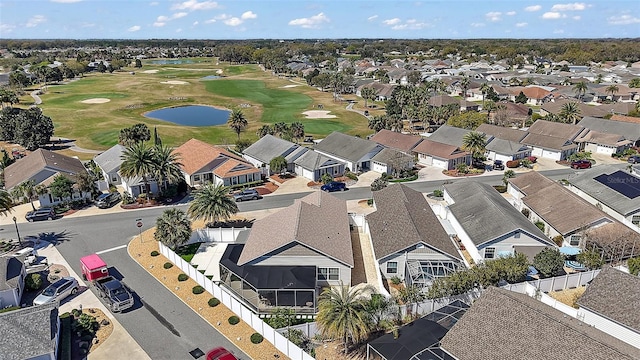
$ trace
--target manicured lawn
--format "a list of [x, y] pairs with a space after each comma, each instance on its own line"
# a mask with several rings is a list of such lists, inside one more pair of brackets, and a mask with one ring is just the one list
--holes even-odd
[[183, 246], [177, 249], [176, 253], [181, 256], [184, 260], [190, 263], [190, 262], [197, 251], [201, 244], [202, 243], [193, 243], [195, 244], [191, 244]]

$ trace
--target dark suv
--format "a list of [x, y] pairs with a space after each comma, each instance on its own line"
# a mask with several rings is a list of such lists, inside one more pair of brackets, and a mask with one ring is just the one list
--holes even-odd
[[627, 161], [627, 162], [633, 164], [640, 163], [640, 155], [632, 155], [631, 157], [630, 155]]
[[591, 161], [582, 159], [584, 160], [578, 160], [571, 162], [571, 168], [576, 169], [586, 169], [591, 168], [592, 164]]
[[493, 167], [494, 170], [504, 170], [505, 168], [505, 166], [502, 160], [494, 160]]
[[345, 183], [341, 182], [337, 182], [333, 181], [321, 186], [321, 190], [324, 191], [329, 192], [340, 191], [344, 191], [347, 189]]
[[117, 192], [113, 192], [113, 193], [100, 194], [96, 200], [96, 206], [102, 209], [108, 208], [118, 203], [121, 199], [121, 195]]
[[260, 196], [258, 192], [254, 189], [245, 189], [240, 192], [233, 195], [234, 198], [236, 202], [239, 202], [247, 200], [256, 200], [260, 198]]
[[25, 219], [29, 221], [30, 222], [42, 220], [51, 220], [55, 219], [56, 215], [54, 210], [52, 209], [54, 208], [42, 208], [35, 211], [31, 211], [29, 212], [25, 215]]

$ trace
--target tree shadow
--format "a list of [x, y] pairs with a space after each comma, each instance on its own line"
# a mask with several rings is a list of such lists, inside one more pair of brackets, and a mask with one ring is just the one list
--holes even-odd
[[44, 241], [48, 242], [55, 246], [62, 242], [66, 241], [70, 241], [72, 236], [67, 230], [58, 233], [54, 232], [43, 232], [36, 235], [35, 236], [31, 235], [24, 237], [25, 241], [30, 241], [33, 245], [37, 245]]

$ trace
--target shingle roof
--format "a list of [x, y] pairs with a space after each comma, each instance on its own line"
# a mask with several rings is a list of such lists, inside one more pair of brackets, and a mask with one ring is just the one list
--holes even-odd
[[294, 164], [308, 170], [315, 170], [319, 169], [323, 167], [333, 166], [341, 163], [336, 160], [328, 157], [313, 150], [309, 150], [301, 156], [295, 160], [294, 159]]
[[476, 245], [480, 245], [499, 237], [519, 230], [523, 230], [542, 241], [551, 244], [545, 235], [519, 211], [512, 206], [501, 194], [490, 185], [474, 181], [467, 180], [445, 185], [445, 190], [456, 203], [448, 206], [450, 210], [465, 231]]
[[378, 143], [386, 147], [396, 149], [406, 153], [411, 153], [411, 150], [423, 140], [423, 138], [419, 136], [404, 134], [384, 129], [376, 133], [370, 140]]
[[293, 143], [274, 136], [267, 134], [254, 143], [243, 151], [244, 154], [268, 164], [273, 158], [280, 156], [285, 156], [300, 146]]
[[347, 265], [353, 268], [354, 264], [346, 202], [322, 191], [316, 191], [300, 199], [295, 200], [294, 204], [255, 222], [250, 233], [246, 244], [238, 261], [238, 265], [243, 265], [264, 256], [275, 253], [279, 249], [294, 242], [299, 243]]
[[424, 154], [443, 159], [453, 159], [470, 155], [470, 153], [462, 150], [457, 146], [433, 141], [430, 139], [425, 139], [413, 149], [417, 153]]
[[521, 90], [527, 97], [531, 99], [535, 99], [539, 100], [544, 98], [551, 94], [551, 92], [540, 87], [534, 86], [530, 87], [526, 87]]
[[520, 142], [527, 134], [527, 132], [522, 130], [505, 127], [488, 124], [482, 124], [475, 130], [492, 136], [496, 138], [510, 141], [515, 142]]
[[315, 150], [354, 162], [360, 160], [367, 154], [372, 151], [377, 147], [381, 147], [380, 145], [372, 141], [348, 135], [338, 132], [333, 132], [317, 144], [315, 146]]
[[120, 168], [123, 161], [121, 157], [124, 151], [125, 151], [125, 147], [119, 144], [117, 144], [105, 151], [94, 157], [94, 161], [104, 172], [108, 173], [117, 172]]
[[459, 105], [461, 101], [457, 99], [447, 95], [436, 95], [438, 96], [434, 96], [429, 99], [429, 105], [438, 107], [446, 105], [454, 104]]
[[2, 358], [12, 360], [37, 358], [39, 356], [53, 354], [56, 347], [55, 337], [58, 332], [58, 302], [25, 308], [4, 313], [0, 313], [0, 352]]
[[460, 256], [452, 241], [422, 194], [401, 184], [393, 184], [381, 190], [373, 192], [373, 197], [376, 207], [376, 211], [366, 216], [370, 231], [376, 259], [380, 259], [420, 243], [424, 243], [459, 260]]
[[577, 142], [586, 142], [598, 144], [602, 145], [617, 146], [615, 147], [632, 144], [633, 142], [625, 139], [623, 135], [601, 133], [597, 131], [590, 131], [585, 135], [580, 137], [575, 140]]
[[577, 359], [586, 360], [624, 360], [639, 359], [640, 350], [559, 311], [529, 296], [490, 286], [441, 340], [441, 347], [459, 360], [529, 360], [534, 359], [557, 360]]
[[190, 175], [196, 173], [204, 171], [211, 171], [217, 167], [227, 159], [235, 159], [242, 162], [245, 162], [245, 160], [223, 149], [196, 139], [191, 139], [172, 151], [175, 153], [180, 154], [182, 164], [182, 168], [184, 172]]
[[[374, 161], [388, 165], [402, 166], [402, 165], [407, 163], [413, 160], [413, 157], [404, 153], [400, 151], [388, 148], [382, 150], [371, 159]], [[390, 164], [391, 162], [395, 162], [394, 164]]]
[[[604, 174], [609, 175], [617, 171], [626, 171], [626, 165], [601, 165], [581, 172], [576, 176], [569, 179], [571, 184], [599, 202], [611, 208], [622, 215], [626, 216], [639, 210], [640, 208], [640, 197], [633, 198], [629, 198], [594, 179], [599, 176]], [[640, 178], [636, 177], [638, 180], [640, 183]]]
[[5, 290], [15, 289], [18, 287], [18, 283], [23, 267], [23, 263], [18, 259], [14, 257], [2, 256], [0, 259], [0, 291]]
[[629, 140], [635, 141], [640, 139], [640, 124], [626, 121], [609, 120], [600, 118], [588, 117], [584, 117], [579, 123], [579, 125], [594, 131], [605, 134], [615, 134], [624, 137]]
[[48, 168], [55, 172], [71, 175], [77, 174], [86, 170], [80, 160], [44, 149], [38, 149], [27, 156], [6, 167], [4, 171], [5, 181], [5, 188], [9, 190], [23, 182], [31, 178], [44, 169]]
[[526, 151], [530, 149], [529, 147], [523, 144], [516, 142], [505, 140], [497, 138], [493, 138], [485, 147], [486, 150], [495, 152], [496, 153], [504, 155], [513, 155], [521, 153]]
[[540, 147], [545, 149], [556, 150], [566, 150], [578, 147], [577, 145], [572, 143], [568, 139], [564, 138], [540, 134], [530, 133], [520, 142], [523, 144], [536, 147]]
[[561, 138], [568, 140], [572, 140], [577, 137], [580, 133], [584, 131], [584, 127], [582, 125], [564, 124], [566, 123], [553, 122], [539, 119], [534, 122], [528, 129], [529, 134], [536, 134], [540, 135], [551, 136]]
[[429, 140], [450, 145], [460, 148], [463, 146], [463, 139], [465, 135], [471, 131], [469, 130], [446, 125], [442, 125], [434, 132], [428, 137]]
[[587, 288], [583, 295], [577, 301], [578, 305], [589, 310], [634, 330], [635, 332], [640, 333], [640, 293], [640, 277], [626, 273], [611, 267], [606, 267], [600, 272]]

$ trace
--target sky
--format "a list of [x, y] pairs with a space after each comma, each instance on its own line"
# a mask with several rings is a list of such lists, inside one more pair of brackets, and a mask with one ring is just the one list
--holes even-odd
[[523, 0], [448, 0], [443, 1], [375, 0], [243, 0], [234, 1], [186, 0], [0, 0], [0, 38], [7, 39], [210, 39], [324, 39], [347, 38], [461, 39], [484, 38], [640, 38], [640, 0], [596, 0], [585, 2], [575, 2]]

